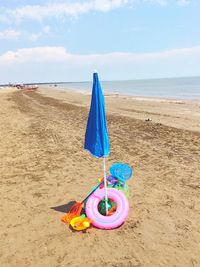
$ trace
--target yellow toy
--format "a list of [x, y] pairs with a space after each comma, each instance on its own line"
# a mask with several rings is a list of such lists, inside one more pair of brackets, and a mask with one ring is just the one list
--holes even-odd
[[75, 230], [80, 231], [84, 230], [90, 227], [90, 225], [91, 221], [87, 218], [86, 219], [85, 215], [84, 215], [77, 217], [73, 218], [70, 222], [71, 227]]

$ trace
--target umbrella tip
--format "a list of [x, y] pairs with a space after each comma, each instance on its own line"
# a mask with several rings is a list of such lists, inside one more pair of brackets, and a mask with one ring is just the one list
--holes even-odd
[[97, 71], [98, 70], [94, 69], [94, 73], [97, 73]]

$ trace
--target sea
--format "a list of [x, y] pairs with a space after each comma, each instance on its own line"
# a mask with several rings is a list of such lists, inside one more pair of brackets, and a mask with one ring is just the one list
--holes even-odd
[[[111, 94], [131, 96], [156, 98], [177, 99], [200, 100], [200, 75], [195, 77], [168, 78], [155, 79], [131, 80], [107, 81], [100, 81], [104, 94]], [[68, 82], [34, 83], [35, 84], [41, 86], [50, 86], [54, 88], [67, 90], [71, 90], [81, 92], [91, 93], [92, 89], [92, 81], [84, 81], [82, 82]], [[6, 85], [0, 85], [0, 90], [2, 87]], [[33, 83], [25, 83], [31, 85]]]
[[[171, 78], [154, 79], [136, 80], [112, 81], [101, 81], [101, 86], [104, 92], [108, 94], [115, 94], [132, 96], [145, 97], [179, 99], [200, 100], [200, 76], [198, 77]], [[51, 87], [52, 86], [59, 89], [69, 90], [68, 89], [81, 92], [91, 92], [92, 88], [92, 82], [86, 81], [88, 82], [71, 82], [51, 83]]]

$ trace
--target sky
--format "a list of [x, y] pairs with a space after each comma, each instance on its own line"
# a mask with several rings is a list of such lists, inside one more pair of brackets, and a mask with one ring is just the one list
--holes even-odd
[[91, 81], [93, 72], [96, 68], [102, 80], [126, 80], [194, 76], [200, 76], [200, 0], [77, 0], [32, 0], [28, 1], [22, 0], [0, 0], [0, 84], [7, 83], [61, 82], [68, 81]]

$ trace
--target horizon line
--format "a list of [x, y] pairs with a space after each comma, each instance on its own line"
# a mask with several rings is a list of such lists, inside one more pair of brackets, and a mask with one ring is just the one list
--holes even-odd
[[[158, 80], [171, 79], [175, 79], [192, 78], [200, 78], [200, 75], [195, 75], [193, 76], [179, 76], [169, 77], [153, 78], [135, 79], [131, 79], [113, 80], [101, 80], [101, 82], [119, 82], [132, 81], [136, 81], [153, 80]], [[31, 85], [46, 85], [57, 84], [74, 83], [85, 83], [92, 82], [92, 80], [84, 81], [70, 81], [48, 82], [31, 82], [25, 83], [21, 82], [11, 83], [0, 84], [1, 87], [14, 85], [18, 84]]]

